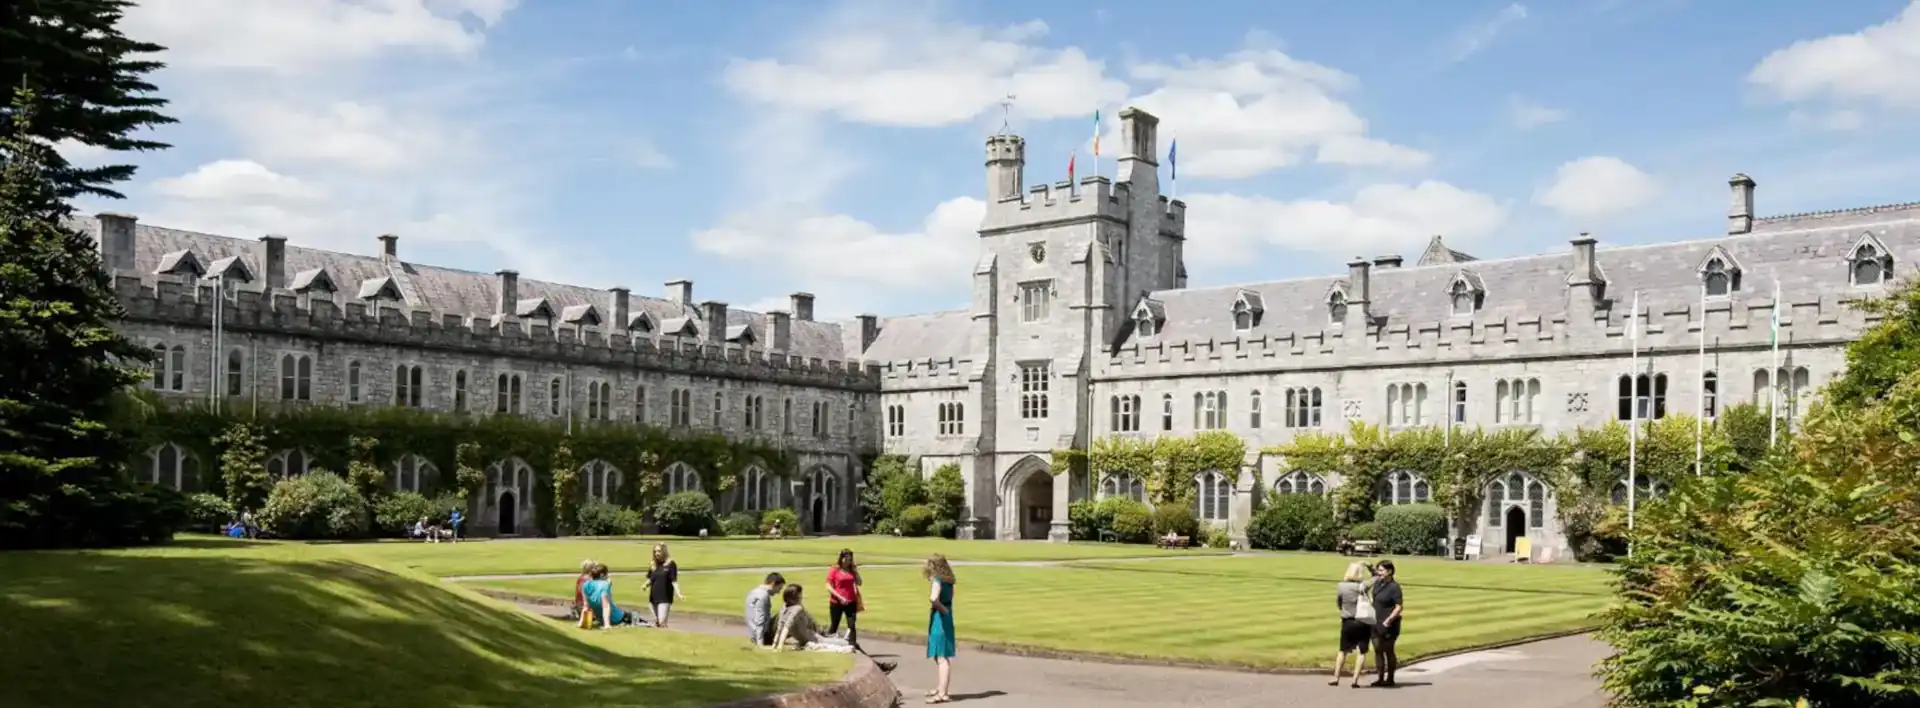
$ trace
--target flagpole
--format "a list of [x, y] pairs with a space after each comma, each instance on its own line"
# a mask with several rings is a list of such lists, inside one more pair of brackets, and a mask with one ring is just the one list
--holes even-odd
[[1170, 170], [1170, 183], [1171, 181], [1169, 200], [1170, 203], [1177, 200], [1177, 138], [1170, 141], [1170, 147], [1168, 159]]
[[[1630, 532], [1634, 527], [1637, 502], [1637, 433], [1641, 396], [1638, 361], [1639, 313], [1639, 295], [1637, 290], [1633, 296], [1631, 309], [1629, 313], [1630, 364], [1631, 372], [1629, 382], [1631, 395], [1629, 443], [1628, 512], [1627, 524]], [[1632, 548], [1629, 543], [1628, 553], [1631, 558]]]
[[1777, 439], [1778, 418], [1779, 362], [1780, 288], [1777, 279], [1775, 284], [1770, 332], [1771, 365], [1768, 374], [1768, 380], [1770, 384], [1769, 399], [1769, 447], [1773, 446]]
[[1696, 414], [1696, 455], [1695, 466], [1696, 476], [1702, 475], [1703, 469], [1703, 437], [1704, 429], [1707, 362], [1705, 354], [1707, 321], [1707, 289], [1704, 282], [1701, 286], [1700, 330], [1698, 349], [1699, 393]]

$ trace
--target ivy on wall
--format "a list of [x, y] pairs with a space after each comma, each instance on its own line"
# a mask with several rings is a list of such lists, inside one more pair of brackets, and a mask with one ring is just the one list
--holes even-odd
[[1194, 494], [1193, 480], [1196, 475], [1208, 471], [1217, 471], [1233, 482], [1238, 482], [1247, 451], [1246, 442], [1227, 431], [1203, 431], [1190, 438], [1165, 436], [1152, 438], [1111, 436], [1095, 439], [1086, 450], [1054, 450], [1053, 455], [1053, 472], [1057, 475], [1072, 469], [1091, 473], [1096, 481], [1113, 474], [1128, 473], [1141, 477], [1150, 501], [1156, 504], [1181, 502]]
[[509, 416], [471, 417], [398, 408], [309, 407], [259, 413], [214, 412], [199, 404], [159, 408], [137, 431], [141, 450], [166, 443], [178, 444], [200, 461], [203, 486], [221, 492], [241, 508], [256, 508], [266, 495], [266, 463], [282, 450], [299, 449], [309, 458], [308, 468], [386, 475], [403, 456], [417, 455], [431, 463], [440, 476], [422, 481], [422, 492], [455, 491], [472, 498], [485, 486], [487, 468], [498, 461], [517, 457], [535, 470], [534, 501], [539, 527], [553, 533], [562, 511], [554, 504], [556, 484], [572, 487], [575, 479], [554, 480], [553, 465], [562, 464], [575, 473], [583, 462], [603, 459], [623, 475], [613, 501], [626, 506], [642, 506], [658, 499], [664, 466], [683, 461], [700, 475], [702, 487], [718, 495], [731, 489], [746, 468], [756, 464], [785, 479], [797, 474], [798, 455], [784, 448], [752, 440], [731, 440], [716, 433], [615, 424], [577, 424], [570, 435], [564, 424]]

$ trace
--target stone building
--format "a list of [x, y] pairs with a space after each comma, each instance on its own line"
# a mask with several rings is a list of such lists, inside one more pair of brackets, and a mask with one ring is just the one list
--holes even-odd
[[[1353, 420], [1388, 426], [1534, 427], [1551, 434], [1629, 417], [1656, 418], [1780, 395], [1790, 416], [1844, 364], [1843, 349], [1868, 323], [1844, 302], [1883, 291], [1920, 261], [1920, 203], [1757, 218], [1752, 178], [1734, 176], [1726, 233], [1705, 239], [1602, 249], [1584, 234], [1559, 253], [1481, 260], [1434, 239], [1411, 265], [1397, 254], [1352, 260], [1343, 273], [1254, 284], [1189, 288], [1183, 262], [1186, 204], [1160, 194], [1156, 118], [1136, 109], [1124, 110], [1117, 176], [1027, 186], [1021, 137], [996, 134], [986, 141], [987, 208], [968, 309], [837, 323], [815, 321], [811, 295], [794, 294], [791, 312], [753, 313], [694, 299], [691, 282], [670, 282], [662, 299], [404, 262], [389, 235], [375, 257], [294, 248], [275, 236], [249, 241], [144, 226], [116, 214], [88, 219], [129, 308], [128, 332], [166, 353], [153, 384], [169, 395], [333, 405], [405, 405], [486, 415], [578, 416], [708, 428], [784, 442], [802, 453], [802, 470], [785, 484], [757, 475], [723, 505], [793, 507], [815, 528], [850, 527], [863, 453], [879, 450], [918, 457], [924, 472], [952, 462], [963, 469], [975, 536], [1064, 540], [1071, 500], [1144, 491], [1137, 478], [1057, 479], [1050, 473], [1051, 450], [1084, 447], [1099, 436], [1187, 436], [1201, 430], [1229, 430], [1249, 442], [1240, 475], [1204, 473], [1193, 481], [1199, 516], [1240, 536], [1260, 495], [1332, 490], [1340, 478], [1284, 473], [1281, 461], [1257, 452], [1305, 431], [1341, 431]], [[1521, 469], [1490, 482], [1481, 516], [1461, 523], [1488, 556], [1508, 553], [1519, 536], [1566, 556], [1553, 490]], [[523, 461], [498, 461], [481, 523], [518, 531], [532, 471]], [[1378, 493], [1385, 504], [1427, 501], [1430, 490], [1419, 469], [1396, 472]], [[209, 340], [213, 285], [221, 275], [234, 291], [224, 313], [226, 339], [217, 351]], [[152, 459], [157, 479], [194, 464], [163, 448]], [[1776, 293], [1781, 301], [1779, 364], [1768, 347]], [[1627, 322], [1640, 320], [1639, 369], [1631, 369]], [[280, 451], [276, 472], [299, 471], [300, 451]], [[1703, 326], [1707, 365], [1698, 365]]]

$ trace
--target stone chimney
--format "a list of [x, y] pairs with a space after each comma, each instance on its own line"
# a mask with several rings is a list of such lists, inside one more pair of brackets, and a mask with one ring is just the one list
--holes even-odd
[[778, 310], [767, 313], [771, 324], [771, 342], [769, 348], [772, 351], [784, 353], [791, 348], [791, 316], [789, 312]]
[[1375, 257], [1373, 264], [1375, 268], [1381, 269], [1398, 268], [1402, 267], [1404, 260], [1402, 256], [1395, 254], [1390, 254]]
[[1569, 310], [1571, 314], [1591, 313], [1594, 307], [1604, 295], [1605, 282], [1596, 259], [1596, 240], [1586, 233], [1581, 233], [1578, 238], [1571, 240], [1573, 251], [1573, 264], [1567, 280], [1569, 288]]
[[610, 331], [625, 331], [629, 329], [630, 311], [630, 291], [624, 287], [609, 288], [609, 304], [607, 309], [611, 320], [611, 325], [606, 329]]
[[1344, 326], [1351, 332], [1363, 332], [1365, 327], [1371, 323], [1370, 298], [1370, 290], [1371, 262], [1362, 258], [1357, 258], [1349, 263], [1349, 275], [1346, 296], [1347, 314]]
[[693, 286], [693, 281], [684, 279], [678, 279], [666, 282], [666, 299], [684, 306], [690, 307], [695, 306]]
[[728, 304], [720, 301], [708, 301], [701, 304], [705, 331], [707, 341], [716, 343], [725, 341], [728, 320], [727, 319]]
[[137, 216], [118, 213], [104, 212], [96, 215], [100, 228], [99, 247], [104, 269], [110, 274], [135, 269], [136, 236]]
[[990, 203], [1021, 198], [1024, 190], [1024, 139], [1013, 135], [994, 135], [987, 138], [986, 147], [987, 158], [986, 163], [988, 188], [987, 193]]
[[399, 236], [392, 234], [384, 234], [378, 237], [382, 245], [382, 251], [381, 253], [383, 260], [390, 261], [397, 260], [397, 243]]
[[864, 354], [873, 345], [879, 334], [878, 320], [876, 315], [868, 314], [862, 314], [857, 316], [860, 332], [860, 354]]
[[285, 250], [286, 238], [278, 235], [267, 235], [259, 238], [262, 253], [260, 257], [265, 289], [268, 293], [289, 287], [286, 273]]
[[[1116, 181], [1130, 183], [1137, 199], [1141, 195], [1155, 195], [1159, 193], [1157, 168], [1158, 164], [1157, 135], [1158, 118], [1147, 112], [1130, 106], [1119, 112], [1121, 126], [1120, 147], [1116, 170]], [[1145, 196], [1151, 201], [1153, 196]]]
[[1751, 232], [1754, 218], [1754, 192], [1756, 185], [1755, 180], [1744, 174], [1735, 174], [1729, 181], [1731, 192], [1731, 203], [1728, 220], [1728, 235], [1745, 234]]
[[499, 295], [496, 311], [496, 315], [511, 317], [515, 316], [518, 299], [518, 273], [514, 270], [501, 270], [496, 273], [498, 277]]
[[794, 320], [801, 321], [814, 321], [814, 305], [815, 297], [813, 293], [799, 292], [791, 293], [791, 313]]

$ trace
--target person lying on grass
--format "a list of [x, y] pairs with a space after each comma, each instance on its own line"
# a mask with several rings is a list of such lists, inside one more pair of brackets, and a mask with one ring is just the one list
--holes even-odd
[[853, 650], [852, 646], [839, 638], [821, 634], [815, 621], [802, 605], [802, 586], [795, 584], [786, 587], [782, 594], [785, 606], [780, 615], [778, 628], [773, 645], [776, 650], [784, 648], [789, 639], [800, 649], [840, 653], [848, 653]]
[[602, 563], [595, 563], [589, 574], [590, 578], [581, 588], [582, 598], [585, 606], [592, 616], [592, 621], [588, 624], [602, 628], [614, 626], [635, 624], [635, 616], [617, 606], [613, 600], [608, 567]]

